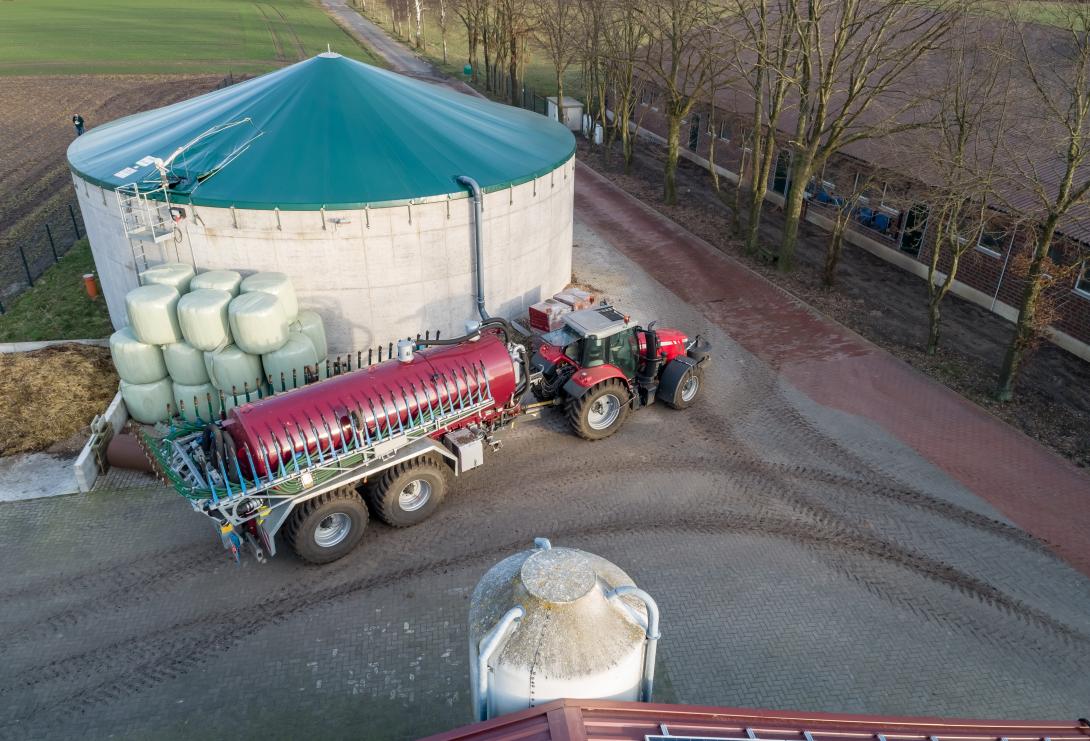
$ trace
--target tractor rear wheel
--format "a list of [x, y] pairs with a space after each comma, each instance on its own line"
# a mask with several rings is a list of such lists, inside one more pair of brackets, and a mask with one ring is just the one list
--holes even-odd
[[569, 423], [576, 434], [584, 439], [593, 441], [603, 439], [615, 433], [623, 424], [630, 410], [630, 395], [627, 388], [616, 379], [610, 379], [595, 386], [578, 398], [570, 399], [567, 404], [567, 415]]
[[300, 504], [289, 517], [284, 530], [287, 542], [301, 559], [314, 564], [325, 564], [341, 558], [353, 549], [361, 539], [368, 520], [368, 511], [354, 486], [350, 485], [320, 495]]
[[390, 526], [400, 528], [415, 525], [431, 516], [440, 505], [446, 494], [448, 466], [433, 457], [425, 456], [399, 464], [385, 471], [368, 493], [367, 497], [377, 517]]

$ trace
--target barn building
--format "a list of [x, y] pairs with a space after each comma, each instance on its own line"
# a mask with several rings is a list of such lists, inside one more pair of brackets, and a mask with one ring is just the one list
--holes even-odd
[[332, 352], [351, 351], [430, 329], [456, 335], [476, 315], [475, 210], [470, 186], [457, 178], [472, 178], [482, 190], [482, 256], [484, 295], [490, 313], [510, 316], [565, 287], [571, 276], [574, 138], [566, 128], [539, 115], [460, 94], [451, 89], [405, 77], [327, 52], [284, 69], [170, 106], [130, 116], [92, 130], [72, 143], [67, 155], [103, 290], [115, 328], [126, 324], [124, 297], [145, 267], [166, 262], [190, 263], [198, 270], [281, 271], [292, 277], [301, 303], [319, 312], [325, 321]]

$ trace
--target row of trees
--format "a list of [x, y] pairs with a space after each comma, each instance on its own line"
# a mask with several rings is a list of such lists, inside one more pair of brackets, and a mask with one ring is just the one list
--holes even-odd
[[[522, 74], [531, 49], [551, 64], [560, 96], [568, 70], [579, 68], [587, 113], [631, 164], [635, 131], [649, 107], [640, 105], [652, 93], [666, 132], [663, 200], [674, 204], [683, 123], [697, 112], [714, 121], [717, 99], [730, 98], [731, 117], [744, 119], [746, 162], [734, 201], [746, 251], [758, 252], [760, 223], [778, 156], [790, 163], [783, 206], [784, 229], [773, 255], [780, 270], [793, 270], [800, 225], [817, 180], [847, 149], [879, 144], [911, 168], [900, 193], [886, 193], [886, 202], [902, 199], [904, 211], [925, 203], [930, 214], [927, 227], [929, 353], [939, 347], [942, 303], [952, 288], [964, 255], [996, 227], [996, 212], [1005, 213], [1003, 230], [1016, 230], [1028, 247], [1012, 259], [1011, 272], [1024, 279], [1019, 316], [997, 388], [998, 399], [1009, 399], [1023, 359], [1053, 317], [1050, 286], [1066, 282], [1082, 257], [1058, 237], [1059, 226], [1087, 204], [1090, 172], [1090, 6], [1080, 2], [1067, 6], [1068, 30], [1044, 30], [999, 13], [994, 0], [682, 0], [425, 0], [386, 0], [405, 33], [422, 40], [424, 12], [456, 16], [464, 27], [475, 78], [482, 55], [485, 87], [519, 102]], [[884, 172], [860, 176], [838, 197], [822, 277], [832, 286], [847, 229], [859, 200]], [[510, 84], [497, 90], [502, 75]]]

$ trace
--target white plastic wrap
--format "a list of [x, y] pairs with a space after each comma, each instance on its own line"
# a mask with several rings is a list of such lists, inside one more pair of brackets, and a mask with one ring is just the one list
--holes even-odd
[[289, 322], [295, 321], [299, 312], [295, 291], [290, 280], [286, 274], [278, 272], [260, 272], [244, 278], [239, 289], [242, 294], [257, 292], [269, 293], [280, 299]]
[[204, 352], [184, 342], [164, 346], [162, 351], [167, 370], [172, 380], [177, 384], [193, 386], [208, 383], [209, 379], [204, 360]]
[[232, 396], [233, 391], [238, 394], [240, 401], [244, 399], [246, 390], [250, 391], [251, 398], [256, 398], [255, 391], [264, 385], [264, 378], [261, 358], [256, 355], [245, 353], [234, 344], [214, 353], [205, 353], [205, 363], [211, 383], [228, 397]]
[[150, 284], [133, 289], [126, 294], [126, 309], [133, 332], [136, 338], [147, 344], [165, 345], [181, 341], [182, 337], [179, 326], [176, 312], [179, 295], [178, 291], [170, 286], [159, 284]]
[[232, 297], [238, 295], [242, 278], [238, 272], [231, 270], [214, 270], [200, 273], [194, 276], [190, 284], [190, 291], [207, 289], [227, 291]]
[[[153, 383], [135, 384], [122, 380], [120, 384], [121, 394], [130, 415], [134, 420], [146, 424], [152, 424], [166, 420], [177, 411], [174, 402], [172, 384], [170, 378], [164, 378]], [[168, 415], [168, 404], [170, 411]]]
[[179, 299], [177, 307], [178, 322], [182, 335], [189, 344], [202, 351], [212, 351], [231, 343], [231, 335], [228, 314], [228, 308], [232, 300], [232, 294], [228, 291], [216, 289], [195, 289]]
[[140, 273], [139, 277], [141, 285], [150, 285], [155, 284], [171, 286], [180, 294], [184, 294], [190, 290], [190, 284], [195, 272], [192, 266], [182, 263], [165, 263], [153, 266]]
[[109, 341], [112, 359], [119, 376], [122, 380], [135, 384], [152, 383], [166, 377], [168, 372], [160, 346], [140, 342], [128, 326], [112, 334]]
[[292, 324], [291, 329], [307, 335], [313, 343], [318, 359], [325, 359], [328, 354], [328, 346], [323, 321], [320, 315], [311, 310], [303, 310], [298, 313], [297, 320]]
[[228, 310], [231, 333], [235, 344], [244, 351], [258, 356], [281, 348], [288, 339], [288, 319], [281, 301], [277, 296], [264, 292], [243, 293], [231, 301]]
[[305, 371], [307, 367], [313, 369], [319, 360], [313, 344], [308, 336], [300, 332], [291, 332], [287, 341], [280, 349], [262, 356], [262, 363], [266, 377], [270, 382], [274, 393], [305, 385]]
[[181, 414], [187, 421], [194, 422], [199, 419], [206, 422], [218, 419], [221, 406], [219, 392], [209, 383], [190, 385], [173, 382], [172, 387], [176, 414]]

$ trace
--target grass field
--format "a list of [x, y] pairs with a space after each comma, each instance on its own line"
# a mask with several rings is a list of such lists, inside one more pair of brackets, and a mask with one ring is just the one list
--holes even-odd
[[92, 339], [105, 337], [113, 331], [103, 299], [91, 300], [85, 292], [82, 276], [95, 270], [88, 241], [84, 239], [79, 242], [54, 266], [45, 272], [32, 288], [21, 294], [0, 318], [0, 342], [64, 339]]
[[[454, 13], [448, 11], [449, 18], [447, 34], [448, 62], [443, 64], [441, 36], [433, 6], [429, 5], [425, 17], [425, 56], [438, 67], [450, 75], [463, 78], [462, 70], [468, 56], [468, 42], [464, 26]], [[525, 86], [533, 89], [540, 95], [553, 95], [556, 91], [554, 69], [540, 49], [535, 49], [531, 43], [530, 56], [525, 69]], [[371, 10], [361, 13], [384, 29], [392, 36], [396, 37], [387, 8], [376, 3], [371, 3]], [[582, 90], [581, 68], [576, 64], [569, 68], [565, 76], [565, 95], [580, 95]], [[483, 65], [483, 51], [479, 49], [479, 54]], [[401, 40], [408, 44], [408, 40], [402, 35]]]
[[376, 59], [330, 19], [312, 0], [176, 0], [170, 3], [144, 0], [1, 0], [0, 5], [0, 74], [14, 75], [42, 74], [195, 73], [259, 73], [312, 56], [329, 47], [347, 56], [375, 64]]

